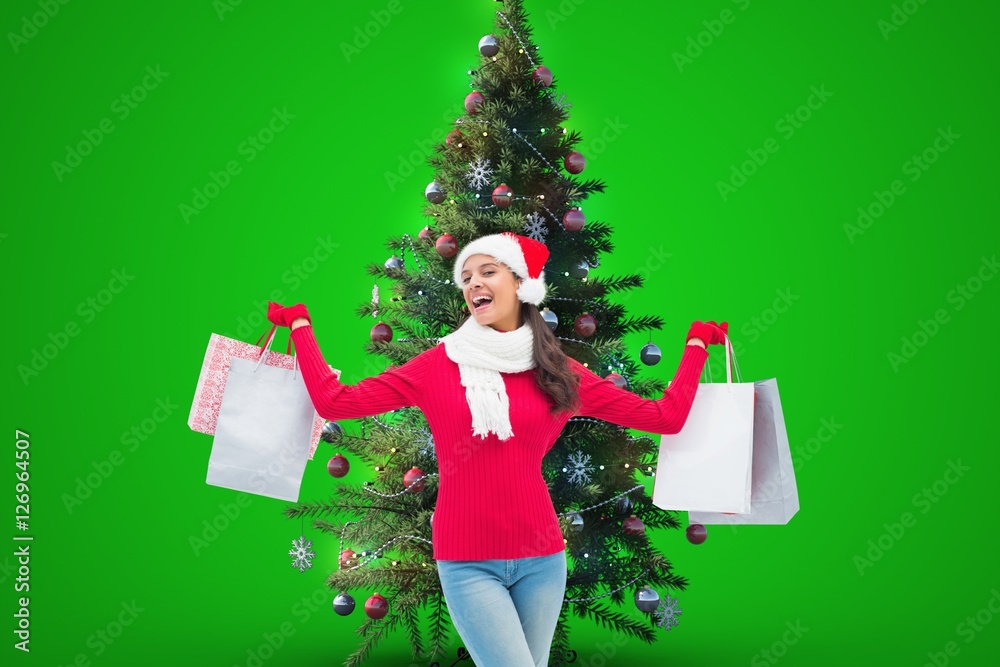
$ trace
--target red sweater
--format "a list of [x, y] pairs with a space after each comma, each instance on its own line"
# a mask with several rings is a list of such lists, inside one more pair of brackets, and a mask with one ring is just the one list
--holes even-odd
[[[417, 406], [426, 416], [433, 438], [438, 466], [438, 492], [432, 527], [433, 556], [437, 560], [510, 559], [554, 554], [566, 548], [547, 484], [541, 474], [543, 456], [549, 452], [570, 417], [565, 411], [557, 418], [548, 413], [551, 400], [535, 383], [534, 370], [502, 374], [509, 400], [512, 437], [503, 442], [492, 432], [486, 439], [472, 435], [471, 415], [457, 365], [447, 357], [443, 342], [402, 364], [352, 385], [340, 384], [323, 358], [311, 326], [301, 326], [291, 333], [307, 390], [318, 413], [328, 421], [372, 416], [408, 406]], [[661, 399], [644, 399], [593, 373], [574, 359], [568, 358], [574, 371], [580, 375], [580, 406], [574, 416], [587, 416], [652, 433], [677, 434], [687, 419], [708, 352], [699, 346], [687, 345], [676, 373]]]

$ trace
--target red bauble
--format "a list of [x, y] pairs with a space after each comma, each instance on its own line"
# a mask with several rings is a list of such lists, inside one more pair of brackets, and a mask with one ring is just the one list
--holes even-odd
[[386, 599], [378, 593], [376, 592], [365, 602], [365, 612], [371, 619], [382, 619], [388, 612], [388, 604]]
[[547, 87], [551, 85], [553, 77], [551, 70], [544, 66], [539, 66], [532, 72], [532, 78], [534, 82], [543, 86]]
[[704, 525], [700, 524], [690, 524], [686, 530], [686, 536], [689, 542], [696, 545], [704, 542], [707, 538], [707, 531]]
[[435, 245], [437, 251], [443, 258], [449, 258], [455, 255], [458, 251], [458, 246], [457, 242], [453, 236], [449, 234], [444, 234], [438, 238]]
[[497, 207], [504, 208], [509, 207], [513, 200], [513, 192], [511, 188], [505, 184], [502, 184], [493, 190], [492, 196], [492, 200]]
[[645, 530], [645, 527], [643, 523], [637, 516], [633, 514], [623, 522], [622, 526], [625, 533], [632, 534], [643, 534]]
[[422, 490], [424, 486], [424, 480], [416, 481], [417, 480], [424, 476], [423, 471], [415, 467], [413, 467], [404, 474], [403, 481], [406, 490], [410, 492], [418, 492]]
[[380, 322], [371, 329], [370, 335], [371, 341], [378, 341], [387, 342], [392, 340], [393, 333], [391, 327], [387, 324]]
[[586, 163], [585, 157], [580, 153], [576, 151], [573, 151], [564, 157], [564, 166], [567, 171], [572, 174], [579, 174], [585, 169]]
[[350, 548], [342, 551], [339, 557], [339, 563], [341, 568], [347, 568], [352, 567], [357, 564], [356, 554]]
[[466, 97], [464, 103], [466, 109], [469, 114], [476, 114], [479, 108], [484, 102], [485, 100], [482, 94], [477, 91], [474, 91], [467, 96]]
[[344, 456], [338, 453], [328, 461], [327, 468], [330, 475], [337, 478], [345, 476], [349, 470], [349, 462]]
[[589, 313], [584, 313], [577, 317], [574, 323], [574, 330], [580, 335], [584, 337], [588, 337], [594, 334], [596, 330], [596, 320]]
[[568, 231], [573, 232], [580, 231], [584, 226], [586, 221], [582, 212], [578, 209], [571, 209], [564, 214], [563, 221], [564, 228]]
[[622, 376], [615, 372], [607, 374], [606, 379], [610, 380], [618, 387], [623, 389], [627, 389], [627, 380]]
[[462, 142], [464, 139], [464, 135], [460, 130], [456, 128], [449, 132], [446, 138], [445, 142], [447, 146], [452, 146]]
[[431, 240], [432, 236], [432, 231], [429, 226], [425, 226], [419, 233], [418, 238], [425, 241]]

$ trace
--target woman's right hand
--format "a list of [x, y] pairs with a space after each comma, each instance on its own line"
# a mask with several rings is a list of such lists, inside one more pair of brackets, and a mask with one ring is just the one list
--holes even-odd
[[713, 321], [703, 322], [699, 321], [695, 321], [691, 326], [686, 339], [688, 342], [693, 338], [697, 338], [704, 342], [706, 346], [712, 344], [723, 344], [728, 331], [728, 323], [724, 322], [717, 324]]
[[[267, 319], [278, 326], [290, 326], [295, 322], [297, 327], [306, 324], [311, 324], [311, 318], [304, 304], [300, 303], [289, 307], [284, 307], [272, 301], [268, 301]], [[305, 322], [297, 322], [295, 321], [300, 318], [304, 318]]]

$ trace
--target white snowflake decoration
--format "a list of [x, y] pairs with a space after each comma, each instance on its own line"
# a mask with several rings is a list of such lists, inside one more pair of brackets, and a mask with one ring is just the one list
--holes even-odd
[[564, 109], [571, 108], [573, 104], [566, 102], [566, 97], [565, 93], [561, 93], [557, 99], [553, 94], [552, 96], [552, 100], [560, 109]]
[[295, 548], [289, 551], [289, 556], [293, 557], [292, 567], [298, 567], [301, 573], [305, 570], [312, 567], [311, 559], [317, 555], [311, 549], [312, 544], [311, 540], [306, 540], [303, 535], [297, 540], [293, 540], [292, 543]]
[[674, 626], [678, 625], [677, 617], [683, 612], [678, 606], [678, 600], [667, 595], [665, 600], [661, 598], [658, 608], [653, 612], [658, 626], [669, 631]]
[[[434, 441], [432, 434], [429, 432], [425, 432], [426, 436], [425, 438], [426, 444], [421, 450], [421, 454], [427, 455], [429, 454], [432, 458], [436, 458], [436, 453]], [[423, 441], [423, 439], [418, 439], [418, 441]]]
[[595, 469], [590, 464], [591, 456], [578, 451], [569, 456], [569, 469], [565, 468], [563, 470], [570, 473], [569, 482], [579, 484], [585, 484], [591, 481], [590, 473]]
[[480, 190], [489, 184], [489, 179], [493, 172], [489, 159], [485, 159], [481, 157], [477, 157], [474, 161], [470, 163], [466, 178], [473, 189]]
[[377, 319], [378, 315], [379, 295], [379, 289], [377, 283], [373, 286], [372, 295], [372, 299], [373, 309], [372, 316]]
[[536, 212], [532, 212], [527, 217], [527, 222], [524, 230], [530, 238], [544, 243], [547, 232], [543, 218]]

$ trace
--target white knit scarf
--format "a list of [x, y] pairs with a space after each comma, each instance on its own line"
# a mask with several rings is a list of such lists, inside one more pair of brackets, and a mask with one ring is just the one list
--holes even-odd
[[513, 435], [509, 417], [509, 402], [501, 372], [510, 373], [525, 371], [535, 367], [533, 352], [533, 332], [527, 322], [517, 329], [509, 332], [501, 332], [477, 322], [471, 315], [461, 327], [441, 339], [445, 346], [447, 356], [459, 366], [461, 383], [466, 389], [466, 396], [472, 416], [473, 433], [485, 438], [490, 431], [495, 432], [500, 440], [506, 440]]

